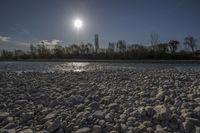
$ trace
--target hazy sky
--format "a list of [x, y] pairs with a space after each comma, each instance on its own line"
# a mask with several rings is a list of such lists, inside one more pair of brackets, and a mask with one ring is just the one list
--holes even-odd
[[[99, 34], [101, 46], [106, 47], [109, 41], [116, 41], [120, 39], [126, 40], [127, 43], [136, 42], [141, 42], [147, 45], [150, 41], [150, 34], [154, 32], [158, 33], [161, 41], [167, 41], [170, 39], [176, 39], [182, 41], [186, 35], [191, 35], [200, 40], [200, 0], [0, 0], [0, 49], [6, 48], [10, 49], [19, 48], [27, 48], [30, 43], [34, 42], [38, 42], [42, 40], [46, 40], [50, 43], [57, 43], [61, 42], [67, 44], [73, 43], [77, 40], [85, 42], [89, 42], [93, 43], [95, 33]], [[73, 26], [73, 22], [76, 17], [78, 17], [83, 20], [83, 29], [81, 29], [78, 35]]]

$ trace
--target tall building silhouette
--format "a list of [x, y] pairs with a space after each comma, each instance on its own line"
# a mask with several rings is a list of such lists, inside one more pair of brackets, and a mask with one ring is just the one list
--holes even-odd
[[99, 38], [98, 34], [95, 34], [95, 38], [94, 42], [96, 54], [98, 52], [99, 46]]

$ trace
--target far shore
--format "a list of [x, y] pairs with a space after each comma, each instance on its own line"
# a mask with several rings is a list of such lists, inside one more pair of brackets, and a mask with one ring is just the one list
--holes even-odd
[[10, 61], [8, 62], [12, 61], [10, 62], [14, 61], [25, 62], [90, 62], [107, 63], [196, 63], [200, 64], [200, 60], [160, 60], [156, 59], [154, 60], [148, 59], [144, 59], [138, 60], [140, 59], [134, 60], [109, 60], [93, 59], [16, 59], [18, 60], [10, 59], [0, 59], [0, 62], [5, 62]]

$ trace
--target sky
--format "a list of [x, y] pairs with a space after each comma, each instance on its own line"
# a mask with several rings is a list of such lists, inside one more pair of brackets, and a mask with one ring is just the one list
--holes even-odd
[[[27, 49], [31, 43], [35, 44], [43, 40], [50, 44], [70, 44], [78, 42], [93, 43], [94, 41], [94, 33], [99, 33], [100, 47], [106, 47], [109, 41], [114, 43], [118, 40], [124, 40], [128, 43], [142, 43], [145, 45], [149, 45], [151, 40], [150, 35], [152, 33], [158, 33], [160, 42], [166, 42], [172, 39], [176, 39], [182, 42], [186, 36], [190, 35], [195, 37], [196, 39], [200, 40], [200, 0], [0, 0], [0, 49]], [[76, 18], [83, 20], [83, 27], [77, 32], [73, 25], [73, 23]]]

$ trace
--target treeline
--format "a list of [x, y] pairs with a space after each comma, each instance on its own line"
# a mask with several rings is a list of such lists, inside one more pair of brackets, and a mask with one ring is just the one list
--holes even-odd
[[157, 34], [152, 34], [151, 37], [151, 46], [145, 46], [141, 44], [126, 44], [126, 42], [122, 40], [120, 40], [116, 43], [112, 43], [110, 42], [107, 48], [101, 49], [95, 49], [95, 48], [91, 43], [87, 43], [87, 44], [82, 43], [78, 45], [74, 44], [73, 45], [65, 46], [57, 45], [49, 47], [49, 46], [43, 43], [41, 43], [37, 45], [30, 45], [30, 50], [26, 51], [20, 50], [11, 51], [5, 50], [1, 50], [1, 54], [0, 58], [3, 59], [200, 59], [200, 53], [197, 49], [196, 51], [197, 45], [197, 40], [193, 37], [191, 36], [185, 37], [183, 45], [190, 49], [190, 52], [182, 50], [178, 50], [181, 44], [178, 40], [170, 40], [169, 42], [165, 43], [159, 43]]

